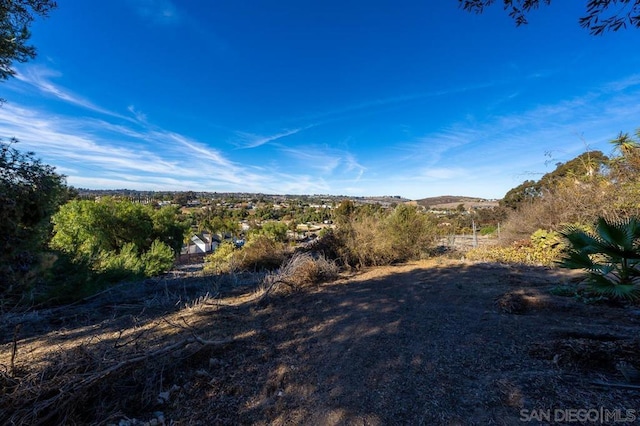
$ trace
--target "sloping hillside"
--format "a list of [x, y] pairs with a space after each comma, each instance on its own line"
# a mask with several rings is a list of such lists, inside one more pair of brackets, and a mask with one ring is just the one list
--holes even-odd
[[0, 424], [175, 424], [204, 425], [367, 424], [371, 425], [516, 424], [548, 410], [619, 409], [622, 418], [637, 407], [638, 389], [626, 379], [620, 366], [638, 366], [640, 312], [632, 306], [588, 305], [576, 299], [551, 295], [558, 285], [572, 283], [576, 274], [555, 270], [433, 260], [371, 270], [316, 287], [274, 294], [267, 299], [230, 279], [192, 278], [149, 282], [136, 289], [121, 288], [96, 299], [55, 312], [3, 315], [0, 360]]

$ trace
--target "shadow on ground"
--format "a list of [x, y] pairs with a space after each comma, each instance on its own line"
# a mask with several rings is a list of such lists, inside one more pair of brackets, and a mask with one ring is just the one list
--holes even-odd
[[[249, 302], [237, 305], [189, 310], [180, 317], [185, 326], [180, 337], [193, 333], [208, 339], [236, 336], [234, 343], [178, 352], [160, 361], [142, 365], [136, 375], [111, 378], [103, 397], [93, 402], [132, 418], [143, 419], [157, 409], [179, 424], [358, 424], [377, 425], [516, 424], [523, 420], [521, 410], [600, 408], [636, 409], [637, 391], [620, 388], [597, 388], [591, 383], [596, 379], [622, 380], [614, 365], [621, 360], [635, 360], [640, 317], [633, 306], [587, 305], [573, 298], [553, 296], [549, 290], [560, 284], [571, 284], [574, 276], [548, 269], [433, 261], [372, 270], [358, 276], [285, 295], [276, 294], [263, 303]], [[589, 349], [599, 362], [591, 364], [577, 355]], [[157, 392], [173, 388], [169, 401], [157, 402]], [[118, 403], [124, 388], [139, 397]], [[79, 418], [86, 422], [103, 422], [85, 411]], [[153, 377], [153, 386], [145, 378]]]

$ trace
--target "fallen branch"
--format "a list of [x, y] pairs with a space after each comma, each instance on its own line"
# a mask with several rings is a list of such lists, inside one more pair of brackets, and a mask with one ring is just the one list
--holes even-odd
[[[70, 383], [65, 386], [60, 387], [59, 392], [54, 396], [41, 402], [37, 402], [39, 395], [36, 395], [33, 399], [33, 404], [28, 413], [22, 412], [18, 412], [14, 413], [9, 423], [14, 424], [30, 424], [35, 425], [48, 424], [55, 416], [59, 414], [66, 405], [72, 402], [73, 396], [87, 391], [89, 388], [108, 376], [123, 370], [133, 365], [174, 352], [183, 348], [192, 343], [198, 343], [203, 346], [223, 346], [231, 343], [236, 339], [230, 338], [215, 340], [210, 340], [204, 339], [194, 334], [192, 337], [187, 338], [151, 352], [146, 353], [127, 359], [95, 373], [77, 382]], [[42, 417], [40, 417], [42, 413], [47, 413]]]
[[640, 385], [629, 384], [625, 383], [610, 382], [598, 381], [592, 381], [591, 384], [593, 385], [607, 387], [611, 387], [622, 388], [627, 389], [640, 390]]
[[10, 364], [10, 372], [11, 376], [15, 376], [15, 361], [17, 353], [17, 349], [18, 335], [22, 324], [18, 324], [15, 326], [12, 346]]

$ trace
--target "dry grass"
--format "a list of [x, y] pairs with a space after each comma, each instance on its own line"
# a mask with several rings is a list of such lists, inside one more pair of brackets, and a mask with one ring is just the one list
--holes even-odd
[[328, 260], [322, 255], [313, 255], [309, 253], [295, 253], [288, 261], [284, 263], [282, 267], [266, 276], [259, 290], [261, 299], [265, 298], [272, 292], [276, 292], [283, 293], [300, 290], [308, 286], [315, 285], [324, 282], [335, 280], [339, 274], [339, 268], [335, 262]]
[[[210, 287], [209, 278], [193, 277], [171, 284], [155, 283], [154, 294], [135, 299], [132, 293], [104, 294], [103, 299], [61, 311], [12, 317], [24, 326], [18, 336], [14, 372], [9, 369], [14, 329], [3, 327], [0, 366], [0, 424], [117, 424], [126, 417], [144, 425], [161, 410], [166, 424], [364, 424], [518, 424], [520, 409], [610, 407], [635, 408], [637, 389], [594, 387], [595, 381], [625, 382], [615, 366], [624, 361], [637, 369], [638, 323], [633, 308], [583, 304], [572, 298], [553, 296], [549, 290], [563, 282], [571, 284], [574, 274], [542, 268], [509, 267], [439, 259], [366, 269], [356, 275], [318, 284], [335, 270], [310, 255], [300, 254], [270, 276], [274, 283], [289, 280], [297, 286], [275, 286], [266, 304], [253, 287], [217, 286], [220, 296], [214, 298], [209, 287], [196, 292], [189, 279]], [[144, 307], [148, 296], [155, 296], [154, 306]], [[167, 292], [166, 300], [155, 294]]]
[[576, 182], [569, 179], [564, 181], [551, 191], [545, 192], [542, 198], [532, 203], [522, 205], [519, 210], [511, 214], [501, 230], [501, 239], [507, 243], [527, 238], [534, 232], [539, 229], [559, 231], [568, 224], [581, 224], [590, 225], [594, 223], [598, 217], [605, 217], [614, 219], [640, 213], [636, 202], [635, 208], [631, 208], [622, 204], [625, 198], [619, 193], [619, 189], [608, 182], [595, 180], [588, 183]]

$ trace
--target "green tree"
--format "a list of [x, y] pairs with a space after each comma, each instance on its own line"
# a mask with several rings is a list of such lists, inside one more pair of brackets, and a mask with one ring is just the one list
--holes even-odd
[[435, 229], [428, 220], [426, 216], [418, 211], [417, 207], [404, 204], [399, 204], [383, 222], [383, 226], [390, 241], [392, 250], [397, 258], [393, 261], [401, 260], [403, 261], [418, 258], [426, 251], [433, 241], [435, 233]]
[[500, 202], [501, 206], [506, 208], [515, 210], [520, 207], [524, 203], [531, 202], [541, 194], [540, 183], [532, 180], [526, 180], [526, 181], [514, 188], [508, 191]]
[[51, 0], [0, 0], [0, 80], [5, 80], [14, 75], [16, 71], [12, 68], [14, 61], [25, 62], [35, 57], [36, 53], [35, 47], [27, 44], [30, 37], [29, 27], [33, 21], [36, 15], [44, 17], [56, 6], [56, 2]]
[[152, 238], [160, 241], [164, 243], [175, 253], [180, 253], [185, 235], [189, 229], [188, 221], [182, 220], [179, 207], [175, 206], [166, 206], [159, 209], [149, 211], [153, 225], [153, 229]]
[[274, 221], [270, 221], [262, 224], [260, 228], [257, 232], [268, 237], [272, 238], [276, 241], [283, 242], [287, 240], [287, 235], [288, 227], [285, 223], [281, 222]]
[[551, 172], [544, 174], [538, 181], [528, 180], [507, 192], [501, 201], [501, 206], [515, 210], [524, 204], [529, 204], [543, 196], [544, 193], [555, 189], [569, 178], [581, 182], [587, 182], [601, 176], [609, 163], [609, 159], [600, 151], [589, 151], [579, 155], [575, 158], [564, 163], [557, 163], [556, 168]]
[[[640, 0], [587, 0], [585, 14], [578, 19], [580, 25], [596, 36], [609, 30], [614, 31], [630, 26], [640, 28]], [[551, 0], [502, 0], [503, 7], [514, 20], [517, 25], [527, 24], [527, 14], [543, 5], [550, 5]], [[496, 0], [458, 0], [460, 7], [470, 12], [482, 13], [486, 7], [491, 6]]]
[[20, 276], [27, 272], [46, 243], [49, 233], [49, 218], [68, 195], [64, 176], [56, 173], [54, 167], [42, 163], [33, 152], [22, 153], [13, 147], [18, 141], [13, 139], [8, 143], [0, 140], [0, 291], [9, 290]]
[[354, 214], [356, 210], [355, 204], [350, 200], [344, 200], [339, 204], [337, 208], [334, 209], [333, 214], [333, 218], [337, 223], [341, 223], [348, 222]]
[[539, 186], [543, 189], [551, 189], [566, 178], [571, 178], [577, 181], [586, 182], [591, 180], [596, 177], [601, 176], [609, 163], [610, 159], [600, 151], [587, 151], [564, 163], [558, 163], [553, 171], [545, 174], [539, 181]]
[[[73, 200], [62, 206], [52, 219], [54, 226], [51, 247], [69, 255], [77, 262], [89, 264], [96, 271], [102, 271], [122, 269], [134, 274], [143, 272], [147, 274], [165, 271], [172, 266], [173, 259], [180, 250], [187, 227], [180, 219], [178, 209], [170, 207], [154, 210], [151, 206], [105, 197], [96, 202], [85, 200]], [[173, 253], [170, 259], [167, 255], [168, 249]], [[155, 265], [147, 265], [147, 261]]]

